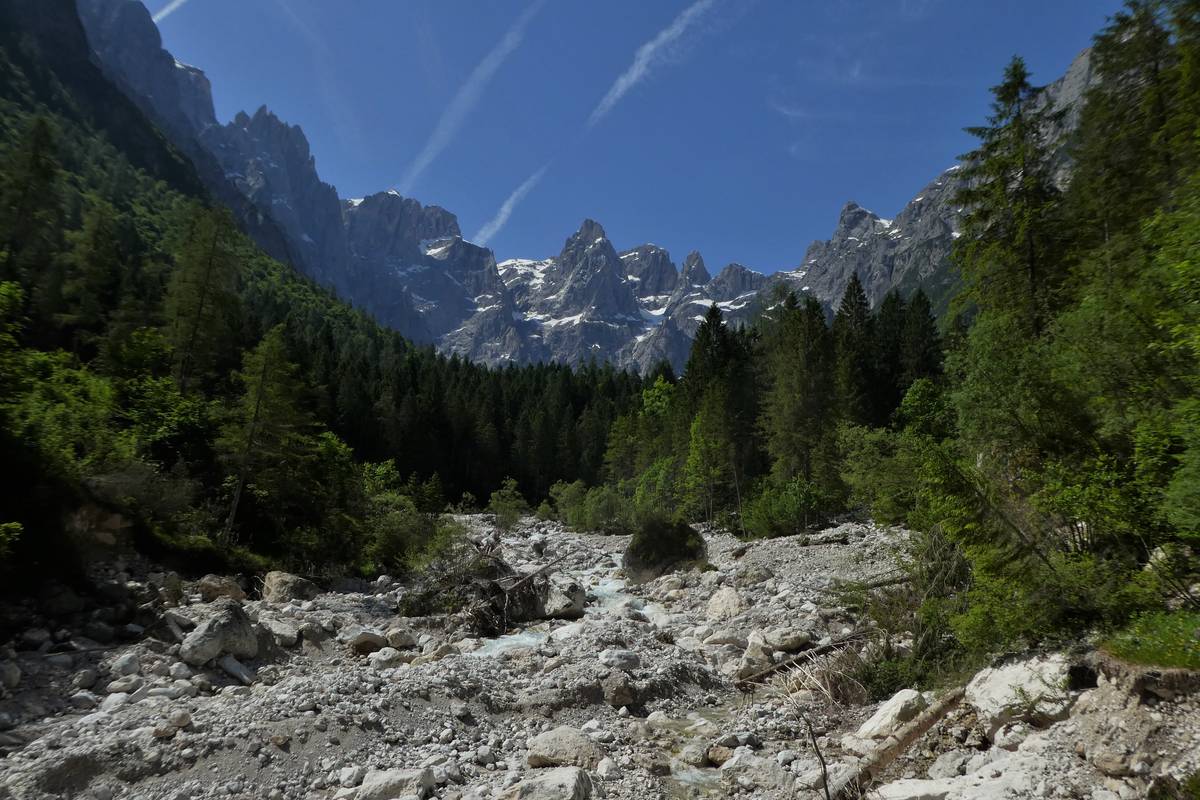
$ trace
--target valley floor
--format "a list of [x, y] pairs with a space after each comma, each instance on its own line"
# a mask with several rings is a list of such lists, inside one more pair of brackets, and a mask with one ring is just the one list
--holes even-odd
[[[151, 636], [108, 646], [103, 609], [66, 608], [56, 621], [29, 613], [30, 627], [0, 653], [0, 798], [334, 798], [349, 800], [527, 798], [823, 797], [824, 775], [835, 788], [862, 755], [874, 751], [937, 698], [904, 691], [881, 706], [836, 706], [826, 703], [818, 686], [787, 670], [746, 692], [734, 684], [804, 650], [814, 652], [857, 631], [862, 621], [837, 603], [837, 582], [885, 580], [896, 575], [892, 551], [906, 533], [850, 522], [812, 537], [744, 543], [719, 531], [706, 533], [711, 570], [673, 573], [639, 586], [627, 586], [619, 566], [626, 538], [583, 535], [531, 518], [501, 537], [485, 516], [464, 517], [475, 538], [500, 540], [498, 556], [524, 573], [547, 567], [554, 598], [545, 615], [492, 640], [469, 637], [461, 616], [399, 617], [397, 611], [412, 588], [383, 580], [360, 591], [326, 592], [304, 599], [303, 584], [273, 586], [272, 601], [241, 599], [235, 585], [214, 580], [173, 593], [171, 576], [152, 575], [136, 560], [97, 567], [97, 578], [153, 594]], [[878, 796], [893, 800], [1042, 797], [1143, 797], [1152, 779], [1200, 770], [1200, 702], [1190, 677], [1156, 683], [1109, 665], [1052, 655], [979, 673], [959, 703], [888, 767]], [[1020, 685], [1021, 703], [1004, 697]]]

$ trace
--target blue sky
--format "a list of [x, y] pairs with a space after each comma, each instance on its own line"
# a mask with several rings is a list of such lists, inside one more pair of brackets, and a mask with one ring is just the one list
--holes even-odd
[[766, 272], [798, 265], [809, 242], [829, 236], [847, 199], [890, 217], [972, 143], [961, 128], [983, 121], [991, 86], [1013, 53], [1025, 57], [1039, 83], [1056, 79], [1120, 3], [1116, 0], [533, 0], [494, 2], [467, 0], [144, 0], [159, 21], [165, 44], [178, 58], [208, 72], [220, 120], [263, 104], [306, 132], [321, 176], [347, 198], [392, 188], [455, 212], [468, 239], [482, 233], [499, 258], [552, 256], [586, 216], [600, 221], [619, 249], [650, 241], [668, 248], [678, 264], [691, 249], [699, 249], [713, 272], [733, 260]]

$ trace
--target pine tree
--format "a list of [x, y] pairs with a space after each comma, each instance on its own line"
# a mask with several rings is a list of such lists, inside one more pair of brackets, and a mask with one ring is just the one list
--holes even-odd
[[75, 236], [71, 256], [71, 273], [64, 287], [64, 297], [67, 310], [60, 318], [60, 323], [80, 330], [76, 338], [84, 342], [92, 342], [108, 318], [121, 302], [121, 292], [127, 256], [123, 251], [119, 226], [114, 209], [104, 201], [98, 201], [85, 213], [83, 229]]
[[1180, 166], [1177, 153], [1187, 151], [1169, 129], [1172, 119], [1178, 119], [1179, 55], [1171, 40], [1166, 0], [1130, 0], [1123, 11], [1114, 14], [1106, 28], [1095, 37], [1092, 56], [1097, 76], [1096, 85], [1088, 93], [1079, 128], [1071, 143], [1074, 166], [1068, 197], [1072, 219], [1069, 227], [1078, 248], [1097, 247], [1137, 225], [1144, 216], [1165, 203], [1175, 185]]
[[907, 317], [905, 301], [897, 290], [892, 290], [881, 300], [874, 326], [874, 378], [873, 401], [874, 423], [878, 425], [886, 425], [902, 399], [904, 390], [902, 384], [903, 366], [901, 362], [902, 340]]
[[930, 302], [922, 290], [918, 289], [911, 299], [905, 315], [900, 344], [900, 354], [901, 378], [899, 386], [901, 395], [916, 381], [925, 378], [935, 378], [941, 375], [942, 365], [942, 347], [936, 319], [933, 314]]
[[221, 352], [228, 350], [238, 303], [237, 288], [238, 264], [231, 245], [236, 231], [228, 212], [221, 210], [196, 210], [190, 222], [190, 231], [177, 258], [178, 265], [170, 280], [165, 300], [166, 332], [175, 354], [176, 379], [185, 393], [194, 380], [208, 378]]
[[962, 237], [956, 247], [955, 258], [966, 282], [964, 299], [1008, 315], [1035, 335], [1040, 334], [1058, 304], [1056, 297], [1064, 273], [1058, 246], [1062, 228], [1055, 215], [1059, 193], [1054, 183], [1047, 134], [1058, 114], [1045, 104], [1040, 88], [1033, 86], [1023, 59], [1015, 56], [1005, 70], [1003, 82], [992, 89], [993, 103], [988, 125], [966, 129], [981, 141], [978, 149], [962, 157], [966, 163], [959, 202], [966, 207]]
[[873, 320], [866, 295], [858, 276], [854, 274], [847, 285], [833, 323], [832, 331], [835, 353], [835, 388], [839, 410], [844, 418], [856, 424], [868, 424], [874, 418], [872, 401], [874, 378], [873, 369], [875, 360]]
[[777, 481], [784, 483], [798, 477], [806, 481], [827, 482], [834, 465], [828, 461], [828, 446], [832, 436], [834, 347], [823, 309], [814, 298], [807, 296], [798, 308], [783, 310], [776, 333], [766, 345], [766, 385], [761, 422], [767, 450], [772, 460], [772, 472]]
[[226, 541], [231, 541], [244, 490], [251, 485], [259, 505], [274, 509], [276, 525], [284, 524], [289, 506], [301, 501], [308, 490], [306, 467], [316, 451], [316, 422], [301, 403], [305, 391], [295, 365], [288, 360], [282, 326], [276, 326], [267, 333], [257, 347], [246, 354], [242, 370], [236, 376], [241, 395], [216, 444], [218, 452], [229, 467], [234, 492], [223, 532]]
[[732, 360], [733, 348], [731, 334], [724, 322], [722, 311], [713, 303], [707, 310], [694, 338], [684, 373], [683, 382], [690, 409], [693, 413], [698, 409], [701, 399], [709, 386], [715, 381], [727, 377], [727, 370]]
[[[61, 238], [64, 215], [57, 135], [49, 120], [43, 116], [36, 116], [0, 170], [0, 279], [16, 281], [27, 289], [26, 299], [34, 305], [57, 310], [57, 303], [50, 299], [60, 294], [61, 268], [55, 261], [62, 249]], [[28, 289], [33, 289], [37, 296], [32, 296]]]

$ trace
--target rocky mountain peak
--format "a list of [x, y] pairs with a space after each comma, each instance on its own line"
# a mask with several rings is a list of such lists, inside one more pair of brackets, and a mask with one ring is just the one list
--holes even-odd
[[668, 295], [674, 290], [678, 281], [678, 272], [667, 250], [653, 244], [644, 244], [620, 253], [621, 262], [628, 279], [635, 284], [634, 291], [640, 297], [646, 297]]
[[394, 260], [398, 263], [416, 263], [425, 255], [422, 242], [448, 238], [462, 237], [456, 215], [436, 205], [424, 206], [417, 200], [404, 197], [393, 191], [377, 193], [361, 199], [346, 201], [343, 205], [343, 215], [351, 254], [359, 258]]
[[853, 201], [849, 201], [843, 207], [840, 213], [835, 235], [852, 235], [872, 232], [876, 223], [880, 221], [881, 217]]
[[560, 258], [564, 263], [577, 261], [585, 254], [596, 248], [600, 248], [601, 251], [612, 250], [615, 258], [615, 253], [601, 224], [589, 218], [583, 220], [578, 230], [567, 239], [560, 254]]
[[680, 284], [686, 286], [707, 284], [712, 278], [706, 268], [701, 254], [697, 251], [691, 251], [686, 258], [680, 277]]
[[729, 263], [708, 285], [709, 293], [715, 298], [730, 300], [740, 296], [756, 292], [766, 285], [767, 277], [738, 263]]

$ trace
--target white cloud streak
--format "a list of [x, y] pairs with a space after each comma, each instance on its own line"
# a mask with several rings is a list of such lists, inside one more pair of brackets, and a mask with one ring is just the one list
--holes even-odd
[[535, 0], [532, 4], [521, 14], [495, 46], [473, 70], [442, 113], [428, 141], [409, 167], [399, 186], [400, 193], [408, 195], [422, 175], [443, 151], [457, 133], [465, 119], [478, 103], [488, 84], [506, 60], [522, 43], [528, 24], [544, 4], [546, 0]]
[[629, 68], [619, 76], [594, 110], [588, 120], [588, 128], [592, 127], [605, 117], [630, 90], [650, 75], [653, 70], [669, 57], [684, 35], [699, 22], [717, 0], [697, 0], [676, 17], [669, 26], [660, 31], [654, 38], [639, 47]]
[[[313, 70], [317, 77], [317, 90], [326, 111], [326, 118], [330, 121], [342, 147], [353, 152], [361, 152], [364, 148], [362, 130], [357, 114], [335, 77], [338, 73], [336, 60], [324, 38], [304, 17], [311, 17], [311, 6], [291, 0], [275, 0], [276, 5], [292, 26], [308, 44], [312, 60]], [[295, 5], [305, 5], [300, 9], [294, 8]]]
[[190, 0], [172, 0], [168, 4], [161, 9], [152, 16], [153, 22], [157, 24], [163, 21], [177, 10], [186, 4]]
[[504, 226], [520, 201], [539, 183], [551, 164], [547, 163], [532, 174], [513, 191], [504, 202], [493, 218], [489, 221], [472, 237], [472, 242], [484, 247]]

